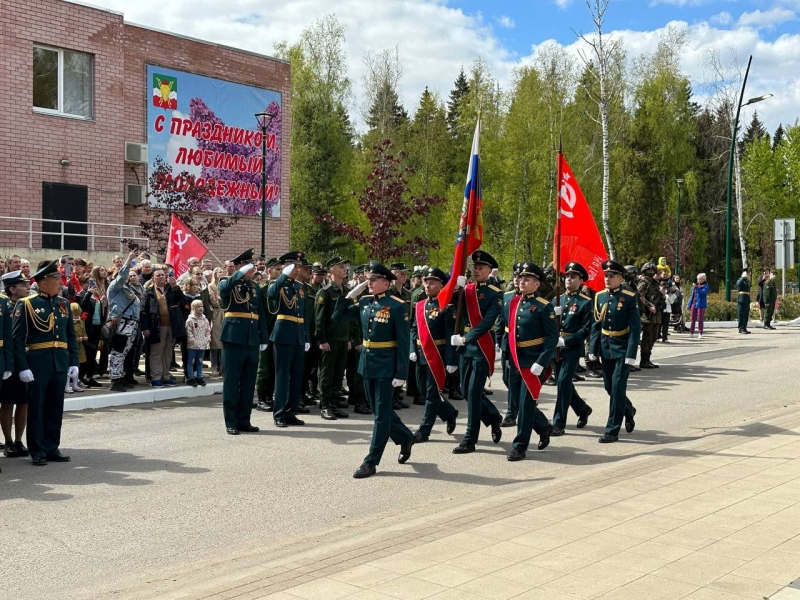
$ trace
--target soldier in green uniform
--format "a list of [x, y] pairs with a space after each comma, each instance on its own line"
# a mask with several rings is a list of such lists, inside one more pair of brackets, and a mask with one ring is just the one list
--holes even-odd
[[485, 393], [485, 385], [494, 365], [495, 346], [491, 331], [503, 309], [503, 293], [501, 289], [488, 283], [492, 269], [498, 268], [498, 262], [487, 252], [479, 250], [472, 253], [475, 282], [467, 285], [464, 277], [458, 277], [457, 288], [464, 287], [465, 304], [461, 324], [465, 335], [453, 334], [451, 344], [456, 347], [460, 357], [461, 386], [468, 402], [468, 417], [466, 433], [460, 444], [452, 451], [456, 454], [474, 453], [482, 422], [491, 428], [493, 442], [498, 444], [502, 437], [501, 415]]
[[514, 462], [524, 460], [533, 430], [539, 435], [538, 449], [543, 450], [549, 445], [552, 426], [537, 406], [537, 401], [542, 379], [546, 377], [559, 337], [554, 311], [550, 301], [538, 295], [539, 283], [545, 279], [545, 272], [532, 261], [521, 261], [519, 276], [519, 294], [512, 297], [503, 308], [504, 329], [508, 329], [506, 336], [511, 371], [509, 375], [509, 388], [516, 397], [519, 408], [517, 433], [507, 460]]
[[[266, 349], [259, 352], [259, 361], [256, 386], [258, 401], [256, 409], [263, 412], [272, 412], [274, 405], [273, 399], [275, 384], [275, 373], [272, 341], [268, 341]], [[276, 316], [269, 311], [269, 301], [266, 293], [269, 283], [275, 280], [280, 276], [282, 268], [277, 257], [271, 257], [266, 262], [267, 279], [260, 287], [260, 301], [266, 324], [267, 336], [271, 336], [276, 320]]]
[[738, 293], [737, 301], [738, 331], [741, 334], [751, 334], [747, 327], [749, 318], [751, 294], [750, 296], [751, 285], [748, 276], [748, 272], [746, 269], [737, 281], [736, 286]]
[[597, 293], [594, 302], [594, 321], [591, 333], [590, 358], [600, 357], [602, 361], [605, 388], [610, 398], [609, 415], [604, 435], [599, 439], [600, 443], [616, 443], [624, 416], [626, 432], [634, 431], [636, 410], [627, 398], [627, 384], [630, 366], [635, 364], [642, 324], [639, 314], [637, 294], [623, 287], [624, 267], [615, 261], [605, 260], [602, 265], [605, 275], [606, 290]]
[[[360, 320], [363, 339], [363, 346], [360, 357], [359, 372], [364, 377], [364, 388], [375, 417], [370, 449], [362, 464], [354, 473], [354, 478], [365, 478], [375, 474], [386, 445], [389, 439], [400, 446], [399, 463], [404, 464], [410, 457], [414, 439], [412, 432], [406, 427], [392, 408], [393, 389], [403, 386], [408, 375], [410, 329], [406, 304], [392, 295], [387, 294], [390, 283], [395, 277], [390, 270], [376, 261], [371, 261], [368, 281], [360, 284], [346, 295], [352, 303], [340, 302], [333, 313], [333, 320]], [[368, 284], [370, 293], [356, 301], [360, 294]]]
[[259, 428], [252, 425], [250, 421], [260, 353], [267, 349], [267, 334], [265, 314], [260, 296], [262, 291], [253, 280], [256, 271], [252, 262], [253, 254], [252, 248], [231, 260], [233, 265], [240, 268], [229, 277], [219, 282], [220, 304], [223, 312], [223, 324], [220, 338], [223, 345], [223, 360], [225, 367], [223, 382], [223, 411], [227, 434], [232, 435], [257, 432]]
[[[390, 265], [390, 269], [395, 278], [389, 289], [388, 293], [403, 301], [410, 319], [411, 314], [410, 293], [405, 285], [408, 277], [408, 270], [404, 262], [397, 262]], [[408, 379], [406, 383], [407, 395], [412, 397], [416, 397], [416, 374], [415, 365], [409, 361], [409, 370]], [[410, 408], [409, 404], [403, 400], [403, 393], [402, 389], [394, 389], [394, 404], [393, 408], [396, 410]]]
[[[417, 303], [426, 297], [425, 287], [423, 283], [423, 268], [427, 273], [428, 267], [415, 267], [411, 279], [412, 288], [410, 294], [410, 314], [413, 321], [414, 309]], [[418, 378], [416, 376], [416, 370], [417, 366], [414, 364], [410, 364], [409, 369], [409, 377], [414, 386], [416, 393], [413, 400], [413, 404], [422, 406], [426, 405], [425, 394], [425, 390], [419, 386]]]
[[[624, 280], [622, 286], [632, 292], [638, 294], [639, 270], [633, 265], [624, 265], [625, 273]], [[635, 364], [630, 366], [630, 372], [636, 372], [641, 370], [638, 365]], [[598, 360], [597, 364], [600, 368], [600, 375], [602, 378], [602, 368]], [[588, 348], [588, 341], [587, 344], [587, 355], [589, 351]]]
[[650, 360], [654, 345], [659, 333], [662, 313], [666, 302], [659, 285], [655, 280], [656, 264], [649, 262], [642, 267], [642, 278], [637, 287], [641, 309], [641, 353], [640, 368], [647, 369], [659, 368]]
[[339, 395], [347, 361], [347, 356], [351, 335], [351, 324], [346, 321], [332, 322], [332, 314], [339, 302], [348, 303], [344, 296], [350, 291], [345, 284], [347, 273], [347, 260], [337, 256], [329, 260], [326, 264], [330, 277], [330, 282], [317, 293], [314, 304], [315, 316], [316, 340], [319, 346], [320, 354], [319, 374], [321, 397], [321, 417], [327, 421], [350, 416], [339, 407]]
[[427, 267], [415, 267], [412, 273], [411, 280], [411, 286], [410, 299], [412, 306], [417, 302], [425, 297], [426, 294], [423, 282], [423, 268], [427, 272]]
[[[349, 321], [350, 343], [348, 349], [345, 375], [348, 391], [348, 399], [340, 404], [339, 408], [345, 408], [350, 405], [354, 406], [354, 412], [358, 414], [371, 414], [372, 412], [368, 405], [364, 390], [364, 384], [362, 376], [358, 372], [359, 361], [362, 348], [362, 340], [361, 325], [358, 320]], [[354, 278], [350, 290], [366, 280], [366, 270], [368, 265], [362, 264], [356, 266], [354, 270]], [[357, 299], [367, 294], [366, 288], [364, 288]]]
[[[498, 341], [497, 354], [501, 357], [502, 379], [507, 388], [507, 411], [501, 423], [501, 427], [516, 427], [519, 408], [518, 395], [513, 394], [510, 386], [511, 360], [508, 347], [507, 329], [505, 318], [499, 318], [496, 327], [496, 338]], [[505, 292], [503, 297], [504, 307], [517, 295], [519, 295], [519, 278], [521, 262], [517, 261], [512, 264], [512, 289]]]
[[302, 392], [302, 384], [304, 357], [310, 346], [310, 333], [309, 324], [306, 318], [306, 292], [304, 286], [295, 280], [296, 270], [301, 264], [304, 257], [304, 252], [293, 251], [282, 255], [279, 259], [284, 268], [278, 279], [270, 283], [267, 293], [270, 300], [270, 311], [276, 315], [276, 322], [270, 338], [274, 345], [274, 357], [276, 378], [274, 416], [276, 427], [283, 428], [292, 425], [304, 425], [304, 422], [296, 417]]
[[[455, 429], [458, 412], [452, 404], [442, 398], [441, 394], [447, 372], [456, 372], [457, 357], [449, 341], [455, 330], [455, 310], [451, 304], [441, 309], [437, 297], [448, 280], [448, 276], [438, 268], [427, 267], [422, 275], [427, 298], [421, 308], [415, 305], [411, 317], [410, 360], [416, 364], [417, 387], [425, 397], [425, 408], [420, 426], [414, 434], [416, 443], [428, 441], [433, 426], [437, 416], [447, 424], [447, 434], [452, 434]], [[419, 318], [421, 311], [424, 316], [424, 324]]]
[[307, 406], [316, 406], [317, 403], [315, 397], [318, 397], [318, 364], [319, 360], [315, 334], [315, 314], [314, 299], [319, 289], [311, 286], [312, 272], [312, 265], [304, 256], [297, 270], [296, 281], [303, 285], [305, 293], [305, 320], [308, 324], [310, 345], [304, 357], [303, 384], [298, 411], [301, 415], [311, 413]]
[[71, 459], [59, 451], [61, 433], [65, 388], [68, 377], [78, 377], [79, 354], [69, 301], [59, 295], [61, 290], [61, 278], [58, 268], [58, 261], [54, 261], [40, 268], [32, 277], [38, 286], [38, 294], [18, 300], [15, 306], [12, 324], [12, 335], [14, 343], [14, 367], [23, 383], [29, 384], [29, 396], [27, 433], [28, 449], [34, 465], [41, 466], [51, 462], [66, 462]]
[[764, 329], [775, 330], [771, 323], [773, 319], [776, 300], [777, 302], [777, 291], [775, 281], [775, 273], [770, 273], [763, 286], [763, 297], [765, 305], [763, 327]]
[[592, 299], [582, 292], [584, 282], [589, 278], [586, 269], [578, 262], [569, 262], [565, 270], [565, 280], [566, 292], [558, 299], [553, 300], [555, 314], [561, 318], [561, 333], [558, 343], [558, 357], [555, 363], [557, 386], [557, 400], [553, 418], [553, 436], [563, 436], [566, 425], [568, 409], [571, 407], [578, 417], [577, 428], [585, 428], [592, 410], [579, 395], [574, 385], [573, 378], [580, 359], [584, 355], [585, 341], [589, 338], [593, 321], [592, 306]]

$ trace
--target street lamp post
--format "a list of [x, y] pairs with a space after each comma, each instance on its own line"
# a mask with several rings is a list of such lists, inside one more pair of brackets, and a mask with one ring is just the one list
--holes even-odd
[[677, 210], [676, 233], [675, 258], [675, 274], [679, 275], [679, 264], [680, 242], [680, 210], [681, 190], [684, 183], [684, 179], [676, 179], [677, 187]]
[[728, 170], [726, 213], [726, 248], [725, 281], [725, 300], [731, 302], [731, 275], [732, 265], [731, 261], [732, 243], [732, 183], [734, 160], [735, 146], [737, 138], [738, 124], [741, 108], [770, 98], [773, 94], [767, 94], [757, 97], [749, 99], [746, 103], [742, 103], [750, 67], [752, 62], [752, 54], [749, 58], [741, 89], [735, 117], [732, 126], [732, 136]]
[[261, 185], [261, 246], [260, 257], [266, 257], [265, 251], [266, 207], [266, 185], [267, 181], [266, 162], [267, 130], [272, 120], [275, 118], [276, 114], [268, 112], [256, 113], [255, 116], [262, 133], [262, 162]]

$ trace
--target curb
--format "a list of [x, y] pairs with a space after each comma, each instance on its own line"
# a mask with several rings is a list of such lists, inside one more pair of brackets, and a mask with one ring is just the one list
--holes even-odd
[[69, 397], [64, 400], [64, 411], [74, 411], [96, 409], [148, 403], [179, 399], [191, 399], [222, 394], [223, 383], [210, 383], [204, 387], [179, 386], [159, 389], [148, 387], [144, 389], [119, 393], [111, 393], [80, 397]]

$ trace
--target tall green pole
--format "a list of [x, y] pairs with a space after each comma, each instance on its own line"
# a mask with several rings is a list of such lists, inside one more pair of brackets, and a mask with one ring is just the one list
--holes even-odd
[[747, 79], [752, 61], [752, 54], [748, 62], [741, 89], [735, 117], [732, 127], [732, 136], [728, 170], [727, 193], [726, 232], [726, 255], [725, 300], [731, 302], [731, 288], [732, 266], [731, 262], [732, 244], [732, 186], [735, 146], [737, 138], [738, 123]]

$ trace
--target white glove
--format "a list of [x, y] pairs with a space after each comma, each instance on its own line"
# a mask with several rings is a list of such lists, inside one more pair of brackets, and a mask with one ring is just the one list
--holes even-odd
[[282, 273], [283, 274], [287, 276], [291, 275], [295, 268], [295, 264], [289, 264], [283, 268]]
[[266, 350], [268, 346], [267, 344], [260, 344], [259, 347], [259, 351], [263, 351], [262, 352]]
[[346, 296], [347, 299], [354, 299], [360, 295], [363, 290], [367, 287], [369, 281], [364, 281], [353, 288]]
[[306, 342], [304, 346], [304, 351], [307, 352], [309, 351], [310, 347], [310, 343]]
[[593, 362], [597, 360], [597, 356], [592, 354], [589, 354], [588, 357], [589, 361]]
[[465, 276], [462, 275], [457, 277], [456, 284], [456, 289], [463, 288], [465, 287], [467, 281]]
[[561, 316], [562, 314], [562, 309], [560, 306], [556, 306], [555, 308], [554, 306], [554, 312], [556, 316]]
[[465, 338], [462, 336], [456, 334], [451, 336], [451, 345], [457, 347], [463, 346], [465, 343]]
[[625, 364], [631, 366], [635, 365], [636, 362], [634, 358], [626, 358], [625, 360]]
[[412, 362], [416, 362], [418, 357], [417, 356], [416, 352], [411, 352], [409, 356], [409, 360]]
[[496, 344], [495, 346], [495, 350], [496, 354], [500, 354], [502, 351], [500, 346]]
[[3, 376], [3, 380], [5, 380], [11, 377], [12, 373], [11, 371], [4, 371]]
[[742, 274], [742, 278], [746, 278], [748, 274], [747, 271], [743, 271]]
[[78, 377], [79, 371], [78, 367], [76, 366], [70, 366], [68, 369], [68, 377], [70, 378], [74, 378]]
[[537, 377], [544, 371], [544, 367], [537, 363], [534, 363], [530, 369], [531, 373]]
[[565, 347], [565, 342], [564, 338], [560, 337], [559, 337], [557, 345], [557, 348], [561, 348]]
[[456, 372], [458, 369], [458, 367], [456, 366], [446, 366], [446, 372], [451, 374]]
[[405, 384], [405, 380], [399, 379], [393, 379], [391, 383], [393, 387], [397, 388], [402, 386]]
[[19, 373], [20, 380], [25, 383], [29, 383], [34, 381], [34, 377], [32, 371], [30, 370], [24, 370]]
[[244, 265], [238, 269], [242, 274], [246, 274], [247, 273], [255, 267], [252, 263], [249, 263]]

